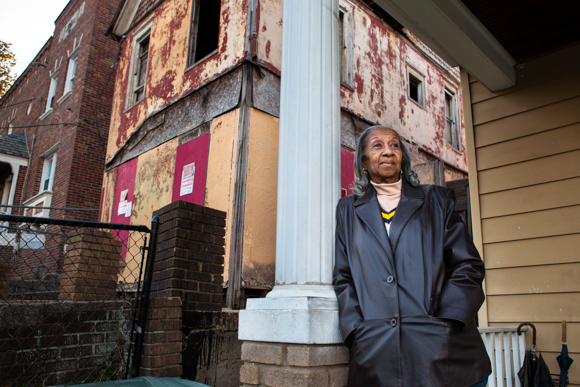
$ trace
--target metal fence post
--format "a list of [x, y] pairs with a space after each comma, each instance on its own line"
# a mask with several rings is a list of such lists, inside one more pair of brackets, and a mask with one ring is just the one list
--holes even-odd
[[151, 229], [151, 234], [145, 270], [139, 315], [139, 320], [136, 331], [135, 344], [135, 349], [131, 369], [131, 378], [138, 377], [139, 375], [144, 338], [147, 319], [147, 315], [150, 293], [155, 257], [159, 223], [160, 220], [158, 216], [152, 218]]

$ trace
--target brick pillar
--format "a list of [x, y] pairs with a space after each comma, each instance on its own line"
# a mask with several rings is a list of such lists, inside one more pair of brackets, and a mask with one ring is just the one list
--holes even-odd
[[245, 362], [240, 371], [240, 380], [244, 387], [263, 386], [290, 387], [347, 387], [349, 355], [348, 349], [342, 345], [308, 345], [254, 342], [246, 341], [242, 345], [242, 360]]
[[183, 333], [181, 332], [182, 322], [182, 306], [181, 299], [174, 297], [172, 298], [154, 298], [150, 299], [146, 332], [141, 363], [140, 376], [167, 377], [180, 377], [182, 374], [182, 349]]
[[160, 217], [160, 221], [156, 260], [154, 268], [151, 297], [179, 297], [182, 301], [183, 313], [201, 311], [221, 311], [221, 306], [223, 295], [223, 272], [225, 236], [225, 221], [226, 213], [187, 202], [177, 201], [153, 213]]
[[116, 299], [117, 279], [119, 272], [119, 264], [121, 257], [121, 247], [122, 243], [114, 238], [112, 233], [84, 228], [79, 229], [68, 235], [67, 253], [64, 258], [62, 275], [60, 286], [59, 300], [86, 301]]

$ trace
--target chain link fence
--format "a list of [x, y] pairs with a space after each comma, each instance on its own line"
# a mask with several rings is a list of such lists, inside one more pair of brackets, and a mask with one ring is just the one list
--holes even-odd
[[0, 386], [48, 386], [58, 384], [67, 385], [124, 379], [128, 376], [131, 364], [135, 328], [138, 321], [141, 289], [144, 276], [144, 265], [151, 237], [148, 227], [5, 215], [0, 215]]

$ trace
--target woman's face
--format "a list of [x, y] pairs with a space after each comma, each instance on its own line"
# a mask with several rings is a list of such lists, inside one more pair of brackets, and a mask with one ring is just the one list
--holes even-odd
[[393, 130], [385, 128], [376, 128], [368, 135], [365, 148], [365, 158], [363, 162], [363, 167], [369, 174], [372, 181], [377, 184], [390, 183], [394, 183], [398, 181], [400, 176], [402, 157], [402, 152], [399, 137]]

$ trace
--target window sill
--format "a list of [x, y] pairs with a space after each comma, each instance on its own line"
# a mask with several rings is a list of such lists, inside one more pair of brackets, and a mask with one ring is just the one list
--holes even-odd
[[56, 102], [59, 104], [60, 104], [69, 97], [72, 93], [72, 89], [70, 90], [69, 90]]
[[218, 49], [217, 49], [212, 52], [199, 60], [186, 68], [184, 72], [185, 73], [186, 73], [191, 70], [195, 67], [201, 64], [215, 55], [219, 54], [218, 53]]
[[[29, 199], [22, 204], [25, 206], [36, 207], [40, 204], [40, 207], [50, 207], [52, 201], [53, 191], [46, 190]], [[38, 212], [35, 211], [38, 211], [33, 209], [31, 216], [38, 217], [49, 217], [50, 209], [43, 209]], [[30, 210], [29, 208], [24, 211]]]
[[427, 111], [427, 108], [423, 105], [421, 104], [417, 101], [408, 96], [407, 95], [407, 100], [411, 102], [417, 106], [418, 107], [426, 111]]
[[48, 109], [45, 113], [41, 115], [39, 119], [42, 121], [43, 120], [51, 114], [53, 110], [53, 108]]
[[340, 85], [345, 88], [351, 91], [352, 92], [356, 91], [355, 90], [354, 87], [349, 84], [345, 83], [346, 82], [341, 82]]
[[451, 144], [446, 142], [446, 147], [459, 155], [463, 155], [463, 152], [455, 147]]
[[123, 113], [124, 114], [128, 112], [132, 109], [134, 108], [145, 101], [146, 98], [143, 99], [133, 104], [127, 106]]

